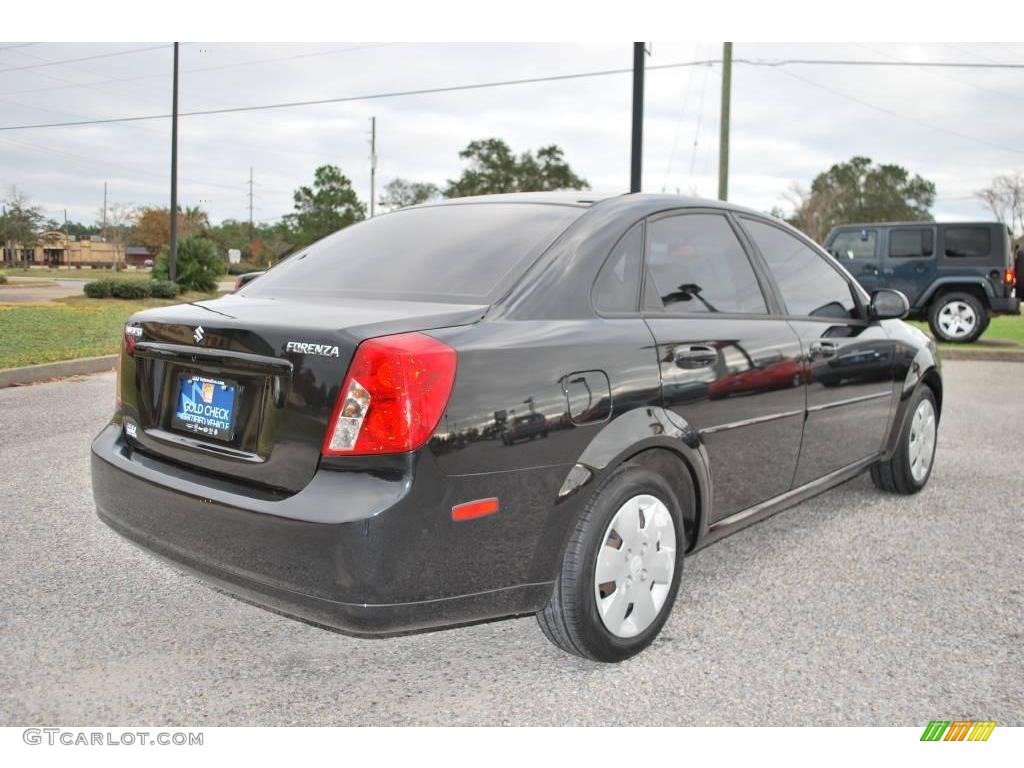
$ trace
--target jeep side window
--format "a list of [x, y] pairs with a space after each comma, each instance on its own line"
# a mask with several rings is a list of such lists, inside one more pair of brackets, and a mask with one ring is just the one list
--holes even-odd
[[934, 238], [933, 229], [928, 229], [897, 229], [889, 231], [889, 245], [888, 254], [890, 258], [924, 258], [934, 256]]
[[839, 261], [861, 259], [874, 259], [876, 255], [877, 231], [873, 229], [864, 229], [866, 230], [840, 232], [833, 241], [829, 249], [833, 256]]
[[991, 232], [989, 228], [977, 227], [949, 227], [944, 230], [944, 253], [947, 258], [985, 258], [991, 253]]

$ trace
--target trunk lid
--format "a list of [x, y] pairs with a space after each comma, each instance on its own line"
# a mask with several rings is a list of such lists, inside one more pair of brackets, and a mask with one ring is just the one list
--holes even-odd
[[126, 423], [135, 422], [133, 444], [146, 453], [241, 482], [292, 493], [303, 488], [315, 474], [332, 409], [358, 343], [369, 337], [473, 323], [483, 316], [487, 306], [369, 299], [301, 300], [260, 299], [235, 295], [212, 300], [147, 310], [134, 316], [128, 324], [142, 329], [134, 338], [134, 354], [122, 356], [121, 396]]

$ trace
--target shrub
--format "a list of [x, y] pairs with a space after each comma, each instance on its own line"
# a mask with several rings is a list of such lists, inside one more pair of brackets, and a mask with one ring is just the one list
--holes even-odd
[[108, 279], [103, 279], [86, 283], [83, 289], [86, 296], [93, 298], [109, 298], [112, 294], [112, 281]]
[[233, 276], [261, 270], [263, 268], [250, 261], [240, 261], [238, 264], [228, 264], [228, 274], [233, 275]]
[[111, 279], [111, 295], [116, 298], [127, 299], [139, 299], [151, 297], [151, 289], [150, 284], [146, 282], [124, 279]]
[[5, 274], [0, 273], [0, 285], [4, 285], [8, 283], [8, 280]]
[[177, 284], [166, 280], [156, 280], [149, 283], [150, 293], [153, 298], [175, 298], [179, 292], [179, 288]]
[[[186, 237], [178, 245], [176, 265], [176, 282], [182, 291], [213, 292], [217, 286], [217, 278], [225, 272], [223, 260], [218, 256], [215, 244], [208, 239], [197, 237]], [[166, 247], [161, 251], [153, 270], [153, 276], [159, 280], [169, 280], [169, 253]]]

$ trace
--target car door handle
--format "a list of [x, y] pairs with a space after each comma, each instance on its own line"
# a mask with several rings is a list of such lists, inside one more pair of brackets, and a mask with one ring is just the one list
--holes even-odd
[[812, 360], [819, 357], [824, 358], [828, 358], [833, 357], [837, 354], [839, 347], [836, 342], [828, 341], [815, 341], [810, 346], [810, 355]]
[[673, 355], [676, 365], [682, 368], [691, 369], [706, 367], [712, 364], [717, 360], [718, 354], [716, 349], [710, 345], [700, 344], [697, 344], [675, 348]]

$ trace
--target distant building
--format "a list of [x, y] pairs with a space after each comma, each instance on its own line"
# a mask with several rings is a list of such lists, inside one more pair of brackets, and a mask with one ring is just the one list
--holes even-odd
[[116, 246], [98, 236], [91, 236], [87, 239], [77, 239], [73, 236], [69, 237], [62, 232], [53, 230], [41, 233], [35, 244], [30, 246], [14, 243], [5, 244], [3, 251], [3, 266], [46, 266], [103, 267], [132, 265], [141, 266], [150, 256], [147, 250], [140, 246]]

